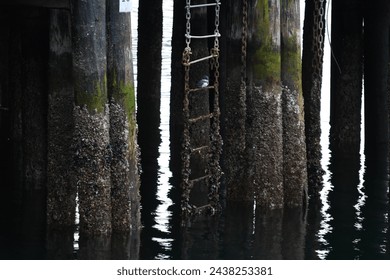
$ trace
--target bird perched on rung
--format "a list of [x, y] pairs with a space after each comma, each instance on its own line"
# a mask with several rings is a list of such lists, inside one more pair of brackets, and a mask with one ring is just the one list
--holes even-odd
[[196, 87], [199, 88], [204, 88], [208, 86], [209, 84], [209, 77], [206, 75], [204, 75], [201, 80], [200, 80], [196, 83]]

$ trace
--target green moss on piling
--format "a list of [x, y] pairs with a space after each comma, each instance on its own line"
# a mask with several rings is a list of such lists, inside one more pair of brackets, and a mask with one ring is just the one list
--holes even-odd
[[114, 70], [112, 74], [112, 83], [109, 87], [110, 91], [110, 99], [121, 105], [125, 108], [127, 116], [130, 120], [133, 115], [134, 115], [135, 109], [135, 90], [134, 85], [132, 81], [127, 83], [122, 80], [118, 81], [118, 76], [115, 70]]
[[95, 111], [95, 110], [99, 113], [103, 112], [105, 108], [107, 101], [107, 78], [105, 74], [103, 80], [95, 82], [94, 91], [90, 92], [83, 89], [86, 87], [79, 85], [75, 84], [75, 91], [76, 95], [75, 99], [76, 105], [81, 106], [86, 106], [86, 107], [90, 113]]
[[110, 80], [112, 84], [109, 85], [109, 89], [111, 102], [114, 102], [118, 104], [125, 110], [128, 123], [129, 135], [129, 149], [130, 153], [134, 158], [136, 151], [135, 147], [136, 139], [136, 131], [135, 108], [135, 90], [134, 85], [132, 81], [126, 83], [122, 80], [118, 81], [118, 76], [115, 70], [112, 72], [112, 76]]
[[273, 44], [271, 30], [270, 20], [269, 5], [268, 0], [259, 0], [256, 7], [257, 11], [256, 33], [255, 36], [259, 39], [255, 41], [260, 42], [260, 46], [256, 49], [254, 56], [254, 76], [257, 81], [262, 81], [264, 87], [272, 86], [275, 84], [280, 82], [281, 68], [280, 46]]
[[288, 79], [290, 84], [292, 85], [295, 90], [302, 91], [302, 63], [300, 50], [299, 45], [297, 42], [298, 38], [295, 35], [288, 38], [283, 38], [282, 49], [282, 54], [284, 67], [283, 71], [284, 71], [283, 75], [285, 76], [285, 79]]

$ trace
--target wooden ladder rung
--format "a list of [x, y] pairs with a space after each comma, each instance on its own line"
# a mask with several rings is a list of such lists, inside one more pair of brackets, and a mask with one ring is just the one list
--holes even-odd
[[211, 175], [207, 175], [193, 179], [192, 179], [189, 181], [193, 184], [207, 179], [211, 177]]
[[214, 89], [214, 86], [206, 86], [208, 87], [203, 87], [191, 89], [190, 88], [189, 92], [194, 92], [205, 91], [210, 89]]
[[211, 114], [204, 115], [194, 118], [190, 118], [189, 121], [190, 123], [194, 123], [200, 121], [212, 118], [214, 115], [213, 113], [209, 113]]
[[201, 146], [196, 148], [192, 148], [191, 151], [191, 153], [199, 152], [203, 150], [210, 149], [210, 146], [206, 145], [205, 146]]
[[[217, 55], [209, 55], [209, 56], [201, 58], [191, 61], [187, 63], [183, 63], [184, 66], [189, 66], [193, 64], [194, 64], [207, 60], [217, 57], [219, 56]], [[194, 38], [196, 38], [194, 37], [198, 38], [201, 36], [190, 36]], [[208, 37], [208, 35], [204, 36], [201, 37], [209, 38]]]
[[186, 5], [187, 10], [189, 8], [199, 8], [213, 6], [221, 5], [221, 2], [217, 1], [219, 2], [213, 3], [198, 4], [190, 5]]
[[215, 210], [213, 206], [211, 204], [207, 204], [202, 206], [196, 207], [195, 212], [196, 215], [198, 215], [202, 214], [207, 211], [210, 210], [212, 215], [215, 214]]

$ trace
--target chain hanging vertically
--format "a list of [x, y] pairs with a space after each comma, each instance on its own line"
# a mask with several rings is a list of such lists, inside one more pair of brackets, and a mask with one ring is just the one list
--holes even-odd
[[[220, 126], [219, 89], [219, 35], [220, 6], [218, 3], [215, 7], [215, 28], [214, 32], [216, 36], [214, 38], [214, 46], [211, 51], [213, 58], [211, 62], [214, 72], [214, 98], [213, 111], [214, 117], [211, 121], [210, 133], [211, 139], [211, 149], [210, 154], [209, 169], [211, 174], [210, 179], [210, 183], [209, 200], [213, 210], [217, 210], [219, 207], [219, 194], [220, 180], [222, 173], [219, 162], [220, 160], [220, 155], [222, 152], [222, 138], [220, 132]], [[220, 0], [216, 0], [217, 4]]]
[[[186, 221], [191, 215], [205, 212], [212, 213], [219, 209], [219, 190], [220, 180], [222, 172], [219, 164], [222, 147], [222, 138], [220, 134], [220, 123], [219, 119], [220, 115], [219, 102], [219, 42], [220, 0], [215, 0], [215, 3], [192, 5], [190, 0], [186, 0], [186, 46], [183, 52], [182, 61], [184, 68], [184, 78], [185, 82], [183, 104], [183, 131], [182, 154], [182, 198], [181, 205], [183, 220]], [[192, 151], [201, 149], [205, 147], [192, 148], [191, 144], [190, 125], [196, 121], [206, 119], [210, 119], [210, 147], [208, 147], [208, 162], [207, 175], [200, 178], [190, 179], [191, 171], [190, 163]], [[208, 35], [191, 35], [191, 8], [211, 7], [215, 5], [215, 25], [214, 34]], [[208, 89], [213, 90], [214, 95], [213, 108], [213, 112], [205, 115], [190, 119], [190, 112], [189, 95], [190, 93]], [[210, 66], [214, 74], [213, 85], [202, 88], [190, 89], [190, 65], [211, 59]], [[204, 178], [208, 178], [209, 187], [208, 198], [208, 204], [196, 207], [190, 204], [190, 196], [191, 190], [195, 181], [203, 180]], [[203, 39], [214, 38], [214, 44], [210, 51], [210, 56], [201, 58], [191, 61], [191, 38]]]
[[182, 151], [181, 155], [182, 159], [182, 194], [181, 207], [184, 218], [190, 215], [191, 208], [189, 203], [189, 199], [191, 190], [190, 177], [191, 172], [190, 167], [191, 148], [190, 143], [190, 133], [189, 131], [190, 127], [189, 118], [190, 120], [189, 103], [189, 94], [190, 92], [189, 77], [191, 54], [191, 50], [190, 46], [191, 40], [191, 22], [190, 24], [191, 16], [190, 6], [191, 4], [191, 0], [186, 0], [186, 46], [183, 52], [182, 59], [182, 63], [184, 66], [184, 87], [183, 110], [183, 132]]
[[[241, 55], [241, 80], [240, 84], [239, 103], [239, 107], [238, 112], [242, 112], [238, 119], [240, 130], [242, 133], [245, 131], [246, 111], [246, 94], [247, 86], [246, 82], [247, 76], [246, 69], [247, 61], [247, 51], [248, 29], [248, 0], [243, 0], [242, 7], [242, 20]], [[241, 152], [244, 152], [245, 148], [245, 138], [241, 143]]]
[[313, 81], [318, 80], [322, 80], [322, 69], [324, 50], [324, 38], [325, 16], [325, 0], [315, 0], [314, 16], [313, 29], [313, 41], [312, 50], [314, 55], [312, 62], [312, 67], [313, 71], [312, 76]]

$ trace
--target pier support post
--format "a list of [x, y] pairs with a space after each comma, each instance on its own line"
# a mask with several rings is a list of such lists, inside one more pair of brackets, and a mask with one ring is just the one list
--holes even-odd
[[56, 9], [50, 10], [50, 37], [49, 70], [48, 83], [49, 87], [48, 102], [48, 147], [47, 188], [47, 222], [49, 227], [56, 229], [64, 227], [72, 227], [75, 223], [76, 196], [77, 190], [75, 184], [76, 182], [72, 180], [72, 156], [69, 144], [72, 140], [72, 136], [74, 129], [73, 113], [74, 99], [72, 68], [72, 47], [70, 25], [70, 15], [69, 11]]
[[303, 47], [302, 68], [303, 66], [302, 79], [303, 93], [305, 108], [305, 129], [307, 156], [307, 167], [308, 175], [309, 195], [318, 198], [323, 182], [322, 176], [324, 172], [321, 165], [321, 160], [322, 156], [320, 140], [321, 136], [321, 121], [320, 117], [321, 103], [322, 71], [322, 65], [324, 52], [325, 16], [326, 0], [314, 0], [312, 1], [306, 1], [303, 41]]
[[284, 199], [285, 205], [293, 207], [302, 206], [307, 200], [307, 167], [304, 116], [304, 107], [302, 91], [302, 82], [301, 43], [300, 20], [300, 0], [281, 0], [281, 77], [283, 88], [282, 96], [283, 124], [283, 170], [284, 192]]
[[383, 0], [383, 5], [379, 5], [372, 6], [368, 3], [365, 8], [365, 19], [364, 23], [365, 35], [364, 41], [365, 47], [364, 57], [365, 61], [364, 71], [365, 101], [365, 143], [366, 165], [370, 167], [366, 173], [370, 171], [373, 178], [377, 180], [388, 180], [388, 150], [389, 134], [388, 103], [387, 80], [388, 82], [389, 41], [389, 25], [388, 14], [389, 4]]
[[248, 43], [248, 61], [252, 61], [248, 66], [249, 88], [247, 98], [247, 124], [246, 135], [247, 139], [246, 148], [246, 153], [249, 164], [249, 183], [253, 185], [253, 194], [255, 198], [257, 207], [267, 209], [282, 208], [284, 203], [283, 192], [283, 171], [282, 106], [281, 74], [280, 37], [280, 0], [275, 0], [269, 1], [258, 1], [250, 4], [249, 9], [252, 13], [250, 17], [249, 31], [252, 35]]
[[72, 31], [75, 102], [76, 106], [74, 110], [75, 126], [74, 140], [75, 166], [75, 178], [77, 182], [79, 201], [80, 225], [80, 233], [90, 235], [111, 234], [111, 201], [110, 160], [112, 156], [109, 143], [109, 110], [107, 102], [107, 70], [106, 47], [106, 0], [88, 1], [81, 1], [73, 0], [72, 5]]
[[363, 70], [363, 20], [362, 1], [344, 0], [332, 2], [332, 50], [331, 89], [330, 142], [332, 152], [341, 156], [349, 156], [358, 157], [360, 149], [361, 105]]
[[[247, 49], [246, 45], [248, 40], [248, 8], [243, 1], [228, 0], [226, 4], [221, 7], [225, 11], [226, 24], [226, 48], [221, 48], [222, 56], [222, 61], [226, 61], [226, 67], [222, 67], [222, 73], [226, 73], [225, 84], [222, 84], [221, 93], [221, 113], [222, 133], [224, 144], [222, 154], [222, 166], [224, 173], [224, 181], [226, 188], [227, 201], [253, 201], [253, 195], [250, 183], [246, 180], [247, 176], [247, 168], [248, 164], [245, 158], [246, 136], [246, 118], [247, 106], [246, 102], [247, 88]], [[230, 55], [233, 53], [237, 55]]]
[[135, 114], [135, 97], [132, 60], [131, 27], [131, 22], [130, 13], [119, 13], [119, 1], [113, 0], [107, 2], [107, 32], [108, 43], [107, 52], [107, 71], [108, 95], [110, 103], [110, 144], [112, 152], [111, 167], [111, 179], [112, 227], [113, 231], [128, 232], [132, 227], [136, 229], [140, 226], [139, 215], [139, 182], [137, 164], [138, 159], [137, 144], [136, 138], [137, 136]]

